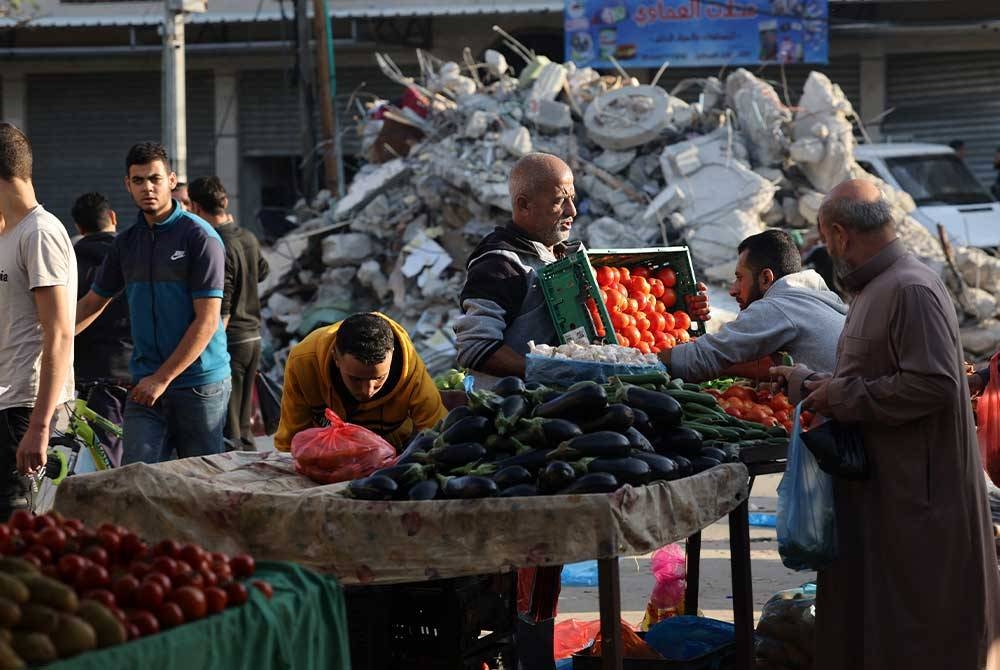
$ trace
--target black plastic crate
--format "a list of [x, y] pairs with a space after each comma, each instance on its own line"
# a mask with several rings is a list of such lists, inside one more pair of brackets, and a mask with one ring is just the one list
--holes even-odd
[[514, 572], [384, 586], [351, 586], [345, 588], [353, 670], [378, 670], [404, 667], [410, 670], [448, 668], [480, 670], [481, 665], [502, 656], [505, 667], [513, 667], [514, 659], [513, 633], [516, 616], [516, 584]]

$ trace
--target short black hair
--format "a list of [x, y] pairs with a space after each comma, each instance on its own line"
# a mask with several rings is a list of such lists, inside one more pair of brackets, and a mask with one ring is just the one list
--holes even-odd
[[10, 181], [16, 178], [30, 181], [32, 175], [33, 157], [31, 145], [26, 135], [11, 123], [3, 122], [0, 125], [0, 179]]
[[195, 178], [188, 186], [188, 196], [191, 202], [196, 204], [202, 209], [214, 216], [224, 214], [228, 201], [227, 193], [220, 179], [216, 176]]
[[758, 274], [765, 269], [771, 269], [777, 279], [801, 271], [801, 256], [799, 250], [791, 236], [783, 230], [777, 229], [768, 229], [761, 233], [746, 238], [738, 245], [738, 253], [747, 252], [747, 264], [754, 273]]
[[342, 321], [337, 333], [335, 346], [338, 353], [343, 354], [350, 354], [366, 365], [376, 365], [383, 362], [394, 349], [394, 337], [391, 327], [386, 319], [374, 313], [360, 313], [350, 316]]
[[168, 155], [164, 146], [157, 142], [147, 141], [138, 143], [132, 146], [129, 151], [126, 158], [126, 175], [132, 165], [147, 165], [159, 160], [163, 162], [168, 172], [170, 171], [170, 164]]
[[957, 151], [965, 147], [965, 141], [957, 139], [949, 142], [949, 147], [956, 151]]
[[71, 215], [74, 222], [81, 233], [85, 234], [98, 232], [104, 228], [109, 221], [109, 217], [112, 210], [109, 200], [99, 192], [90, 192], [82, 195], [77, 198], [72, 206]]

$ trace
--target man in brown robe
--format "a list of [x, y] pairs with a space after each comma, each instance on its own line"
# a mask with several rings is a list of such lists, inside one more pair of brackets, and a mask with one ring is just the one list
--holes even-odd
[[786, 379], [793, 400], [805, 395], [805, 407], [837, 420], [860, 425], [872, 471], [870, 480], [858, 482], [834, 480], [839, 558], [818, 574], [815, 670], [971, 670], [1000, 668], [1000, 582], [953, 301], [937, 274], [909, 253], [895, 234], [890, 207], [872, 181], [855, 180], [842, 183], [827, 196], [819, 214], [819, 228], [841, 281], [854, 295], [837, 348], [837, 363], [833, 375], [821, 375], [801, 367], [772, 369]]

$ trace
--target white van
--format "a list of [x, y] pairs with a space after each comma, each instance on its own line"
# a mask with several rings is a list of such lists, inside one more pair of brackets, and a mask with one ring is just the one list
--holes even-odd
[[987, 248], [1000, 246], [1000, 205], [975, 177], [963, 161], [947, 145], [910, 143], [862, 144], [857, 146], [854, 153], [857, 162], [867, 171], [911, 195], [918, 207], [911, 215], [937, 236], [937, 223], [942, 225], [952, 242], [958, 245]]

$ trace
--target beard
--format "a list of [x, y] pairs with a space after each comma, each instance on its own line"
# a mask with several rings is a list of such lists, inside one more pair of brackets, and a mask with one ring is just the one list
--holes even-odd
[[839, 280], [844, 280], [854, 269], [843, 259], [830, 254], [831, 261], [833, 266], [834, 273]]

